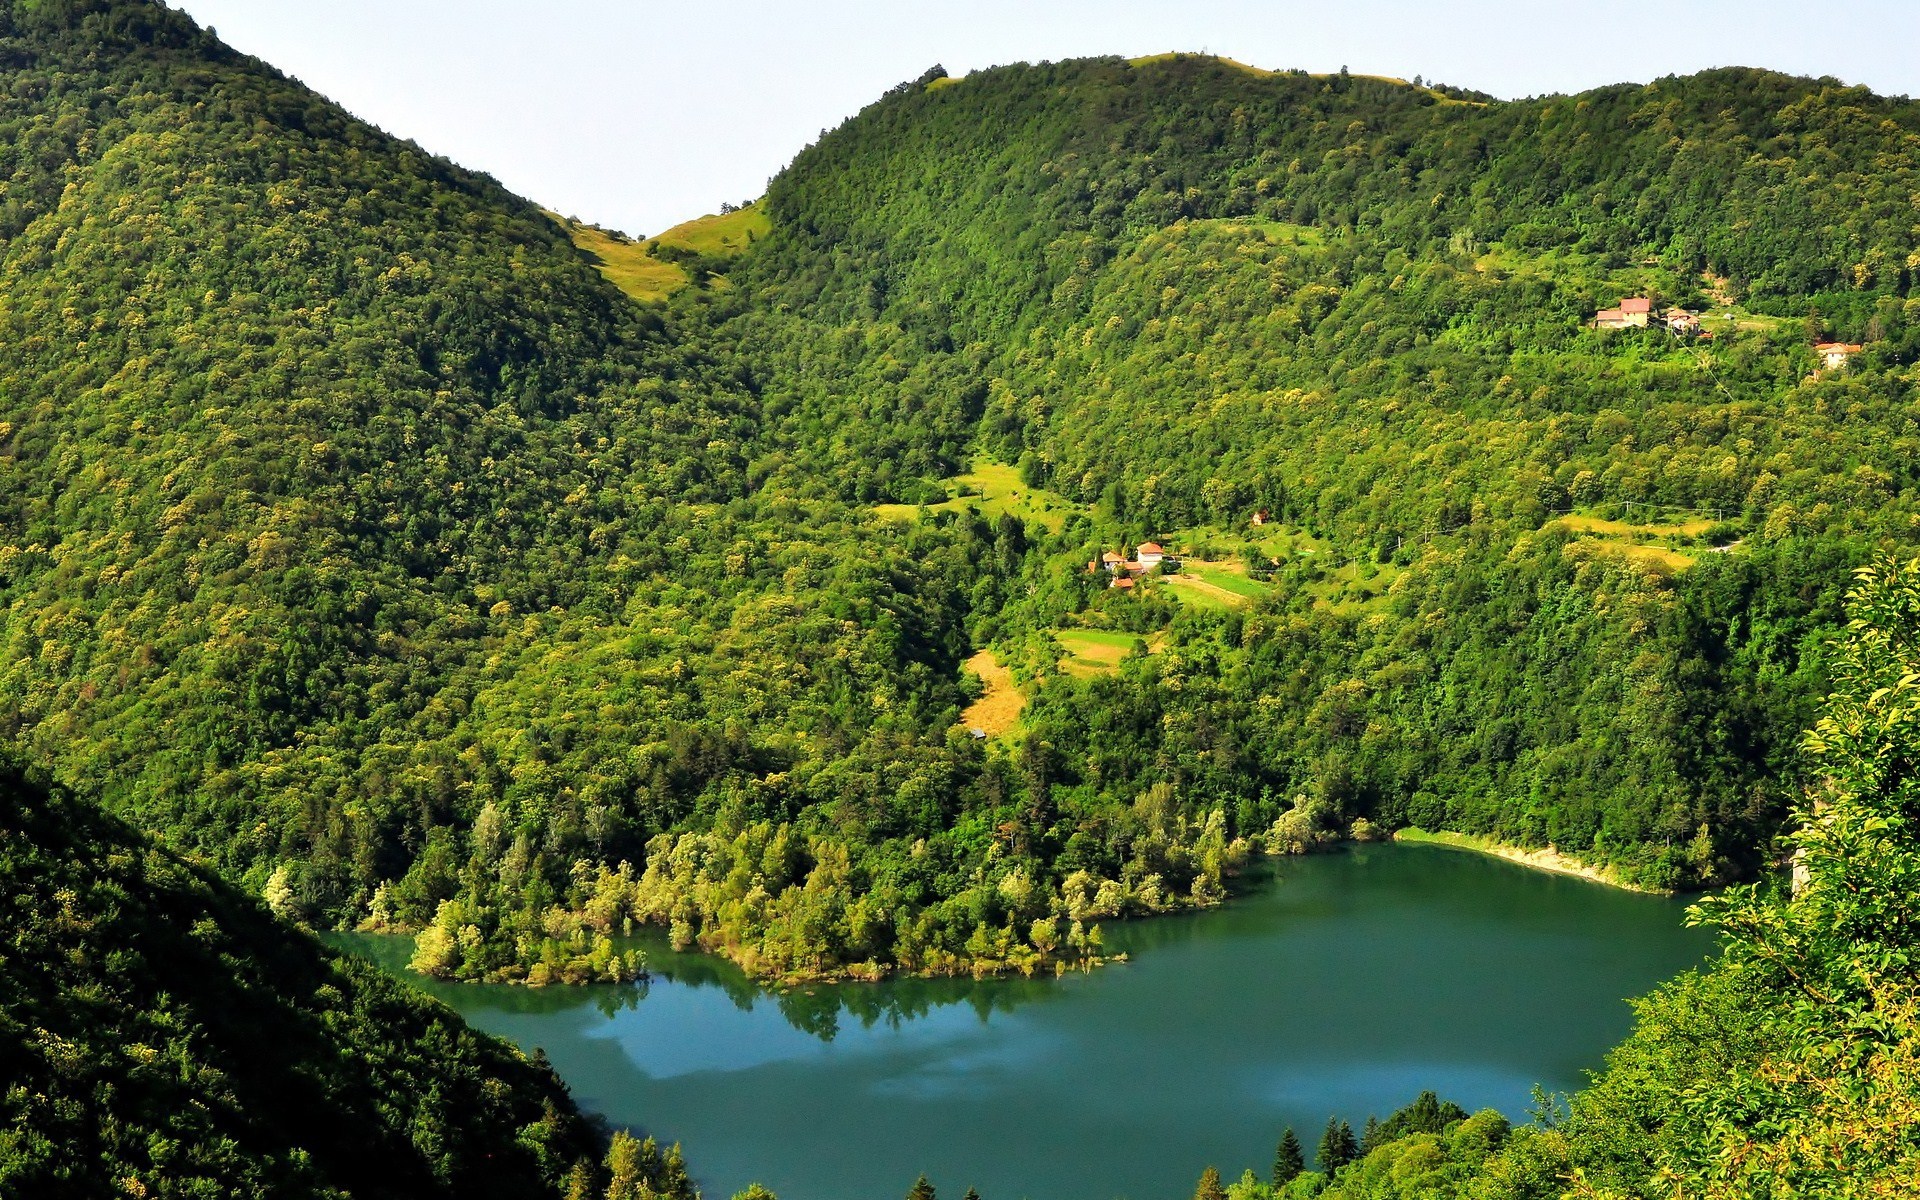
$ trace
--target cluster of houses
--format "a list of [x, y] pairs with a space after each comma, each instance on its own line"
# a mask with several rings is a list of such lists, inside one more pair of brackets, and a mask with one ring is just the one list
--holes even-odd
[[[1647, 297], [1630, 297], [1622, 300], [1618, 307], [1598, 311], [1592, 321], [1593, 328], [1604, 329], [1647, 328], [1656, 320], [1652, 299]], [[1862, 345], [1837, 342], [1824, 342], [1813, 347], [1825, 371], [1845, 368], [1851, 358], [1865, 349]], [[1704, 340], [1713, 338], [1711, 333], [1701, 333], [1700, 315], [1676, 307], [1667, 310], [1656, 318], [1675, 334], [1696, 335]]]
[[1169, 558], [1162, 546], [1149, 540], [1135, 547], [1135, 557], [1131, 559], [1112, 551], [1105, 552], [1099, 560], [1088, 561], [1088, 574], [1097, 574], [1103, 571], [1110, 576], [1110, 587], [1124, 590], [1134, 588], [1136, 578], [1159, 566]]
[[[1647, 297], [1629, 297], [1621, 301], [1618, 307], [1599, 311], [1593, 319], [1593, 327], [1602, 329], [1648, 328], [1655, 319], [1653, 301]], [[1658, 318], [1669, 331], [1682, 334], [1697, 334], [1700, 330], [1700, 315], [1676, 307], [1669, 309]]]

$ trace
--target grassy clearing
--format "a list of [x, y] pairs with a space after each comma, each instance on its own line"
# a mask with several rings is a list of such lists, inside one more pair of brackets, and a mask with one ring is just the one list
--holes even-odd
[[1599, 552], [1626, 559], [1644, 567], [1668, 574], [1684, 571], [1695, 563], [1695, 557], [1665, 546], [1649, 545], [1603, 538], [1585, 538], [1570, 545], [1569, 550], [1589, 547]]
[[982, 696], [961, 713], [961, 723], [971, 729], [978, 729], [990, 736], [1001, 736], [1016, 728], [1026, 698], [1016, 685], [1011, 673], [990, 650], [981, 650], [967, 660], [966, 667], [982, 680], [985, 688]]
[[1164, 577], [1163, 581], [1184, 602], [1203, 608], [1242, 608], [1274, 591], [1271, 585], [1259, 583], [1247, 577], [1244, 565], [1236, 562], [1183, 559], [1178, 573]]
[[630, 297], [643, 303], [660, 302], [689, 282], [686, 274], [679, 266], [653, 258], [642, 244], [594, 226], [578, 224], [554, 215], [553, 219], [566, 231], [574, 245], [593, 263], [608, 280]]
[[1558, 518], [1559, 525], [1587, 536], [1569, 546], [1574, 550], [1591, 549], [1626, 559], [1666, 575], [1683, 571], [1695, 564], [1696, 556], [1672, 544], [1675, 540], [1696, 538], [1713, 528], [1716, 522], [1709, 518], [1696, 518], [1684, 521], [1654, 524], [1637, 524], [1577, 514]]
[[1244, 607], [1246, 601], [1238, 595], [1220, 588], [1195, 575], [1175, 575], [1164, 578], [1163, 583], [1175, 598], [1187, 606], [1205, 610], [1222, 611]]
[[1066, 653], [1059, 664], [1066, 673], [1082, 676], [1115, 671], [1141, 635], [1116, 631], [1074, 628], [1054, 630], [1052, 635]]
[[1213, 587], [1248, 601], [1258, 599], [1270, 594], [1273, 589], [1271, 585], [1257, 582], [1247, 576], [1245, 565], [1236, 562], [1182, 561], [1181, 568], [1182, 574], [1190, 574]]
[[678, 225], [655, 238], [637, 241], [599, 227], [571, 221], [552, 212], [546, 214], [564, 229], [573, 243], [613, 284], [630, 297], [642, 303], [657, 303], [691, 282], [681, 266], [655, 257], [652, 251], [658, 245], [721, 258], [737, 257], [772, 229], [769, 220], [756, 204], [730, 213], [703, 217]]
[[1642, 536], [1656, 538], [1697, 537], [1713, 527], [1716, 521], [1708, 518], [1700, 518], [1679, 523], [1661, 524], [1635, 524], [1576, 514], [1559, 518], [1559, 523], [1575, 531], [1609, 537], [1627, 537]]
[[1308, 585], [1304, 590], [1315, 599], [1316, 605], [1342, 614], [1359, 614], [1384, 607], [1391, 584], [1407, 569], [1392, 563], [1381, 564], [1364, 561], [1347, 563], [1327, 571], [1319, 581]]
[[1701, 315], [1701, 331], [1721, 335], [1729, 332], [1750, 331], [1775, 331], [1783, 327], [1799, 323], [1793, 318], [1777, 317], [1751, 312], [1738, 305], [1714, 309]]
[[675, 226], [648, 241], [663, 246], [686, 250], [713, 257], [732, 258], [744, 253], [753, 242], [771, 233], [771, 222], [757, 203], [729, 213], [704, 216]]
[[[981, 459], [972, 470], [947, 481], [950, 489], [956, 493], [953, 498], [929, 507], [934, 510], [960, 512], [975, 507], [990, 520], [1009, 513], [1028, 523], [1037, 523], [1056, 533], [1061, 528], [1068, 514], [1080, 510], [1080, 506], [1055, 493], [1027, 485], [1013, 466]], [[874, 506], [874, 511], [884, 519], [898, 521], [916, 520], [919, 507], [905, 504], [883, 504]]]
[[1129, 64], [1135, 67], [1149, 66], [1184, 59], [1206, 59], [1239, 70], [1255, 77], [1264, 78], [1273, 76], [1275, 72], [1221, 56], [1173, 51], [1133, 58], [1129, 60]]

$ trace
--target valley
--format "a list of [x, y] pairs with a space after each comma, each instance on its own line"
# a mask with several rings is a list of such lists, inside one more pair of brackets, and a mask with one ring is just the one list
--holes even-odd
[[[1913, 771], [1920, 497], [1920, 104], [1839, 82], [1739, 67], [1519, 100], [1377, 75], [1258, 69], [1202, 54], [1078, 58], [912, 77], [802, 147], [754, 201], [642, 238], [580, 222], [369, 122], [153, 0], [45, 0], [0, 14], [0, 745], [13, 941], [0, 949], [0, 1194], [529, 1194], [633, 1200], [786, 1179], [789, 1198], [833, 1194], [842, 1166], [809, 1087], [879, 1116], [932, 1104], [857, 1187], [894, 1195], [935, 1167], [943, 1186], [1110, 1196], [1129, 1171], [1176, 1195], [1211, 1162], [1202, 1200], [1555, 1200], [1578, 1180], [1596, 1196], [1914, 1193]], [[821, 1037], [845, 1006], [875, 1056], [931, 1036], [976, 1055], [945, 1075], [861, 1073]], [[366, 946], [520, 1050], [315, 943], [316, 933]], [[729, 1087], [777, 1067], [760, 1138], [728, 1138]], [[1050, 1077], [1126, 1101], [1124, 1139], [1082, 1126]], [[674, 1076], [652, 1030], [664, 1011], [685, 1022], [686, 1053], [741, 1053]], [[1610, 891], [1394, 834], [1592, 870]], [[1309, 1119], [1302, 1162], [1254, 1144]], [[1049, 1139], [992, 1163], [992, 1142], [1031, 1123]], [[274, 1076], [296, 1081], [317, 1122], [286, 1120]], [[553, 1029], [571, 1098], [530, 1044]], [[1279, 998], [1320, 996], [1309, 1038]], [[1528, 1120], [1526, 1084], [1569, 1090]]]
[[[1329, 1113], [1385, 1115], [1428, 1086], [1472, 1109], [1525, 1110], [1534, 1084], [1567, 1091], [1629, 1027], [1630, 1013], [1615, 997], [1646, 988], [1701, 960], [1713, 939], [1680, 926], [1681, 906], [1434, 848], [1373, 845], [1348, 853], [1288, 860], [1247, 895], [1207, 913], [1109, 928], [1110, 948], [1128, 953], [1127, 963], [1058, 979], [896, 982], [767, 989], [707, 957], [676, 954], [656, 938], [648, 947], [654, 978], [644, 989], [527, 990], [473, 985], [428, 985], [478, 1027], [546, 1052], [588, 1107], [680, 1143], [707, 1195], [729, 1195], [757, 1179], [787, 1200], [893, 1195], [923, 1172], [942, 1190], [1094, 1200], [1126, 1195], [1177, 1196], [1190, 1189], [1195, 1160], [1219, 1163], [1230, 1179], [1249, 1166], [1262, 1176], [1284, 1126], [1315, 1135]], [[405, 951], [362, 938], [347, 943], [404, 973]]]

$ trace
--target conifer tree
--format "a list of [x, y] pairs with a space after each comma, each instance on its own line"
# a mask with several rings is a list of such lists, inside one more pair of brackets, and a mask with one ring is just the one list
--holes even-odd
[[1389, 1140], [1385, 1135], [1381, 1124], [1375, 1115], [1369, 1114], [1359, 1142], [1359, 1154], [1363, 1157]]
[[1291, 1126], [1285, 1128], [1277, 1147], [1273, 1171], [1273, 1182], [1276, 1187], [1283, 1186], [1301, 1174], [1305, 1168], [1303, 1148]]
[[1226, 1193], [1217, 1168], [1209, 1165], [1202, 1173], [1194, 1195], [1194, 1200], [1226, 1200]]
[[1331, 1175], [1356, 1158], [1359, 1149], [1349, 1123], [1331, 1116], [1317, 1148], [1317, 1160], [1320, 1168], [1324, 1173]]
[[936, 1200], [936, 1192], [934, 1187], [923, 1172], [907, 1193], [906, 1200]]

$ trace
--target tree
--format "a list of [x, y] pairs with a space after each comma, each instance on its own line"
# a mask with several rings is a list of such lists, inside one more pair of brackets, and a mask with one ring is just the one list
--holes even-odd
[[906, 1200], [936, 1200], [936, 1192], [934, 1187], [923, 1172], [917, 1179], [907, 1194]]
[[1316, 1156], [1320, 1169], [1330, 1176], [1357, 1157], [1358, 1149], [1355, 1137], [1348, 1122], [1331, 1116], [1318, 1146]]
[[1273, 1171], [1273, 1182], [1276, 1187], [1283, 1186], [1301, 1174], [1305, 1168], [1303, 1149], [1293, 1129], [1289, 1126], [1284, 1130], [1277, 1147]]
[[1369, 1114], [1360, 1138], [1359, 1154], [1364, 1157], [1389, 1139], [1384, 1135], [1382, 1125], [1374, 1115]]
[[759, 1183], [752, 1183], [744, 1190], [734, 1195], [732, 1200], [777, 1200], [776, 1194]]
[[1413, 1133], [1442, 1133], [1452, 1123], [1466, 1119], [1469, 1114], [1458, 1105], [1450, 1101], [1441, 1101], [1433, 1091], [1427, 1090], [1419, 1094], [1415, 1101], [1391, 1115], [1379, 1128], [1379, 1141], [1388, 1141]]
[[1201, 1174], [1193, 1200], [1226, 1200], [1226, 1193], [1217, 1168], [1209, 1165]]

